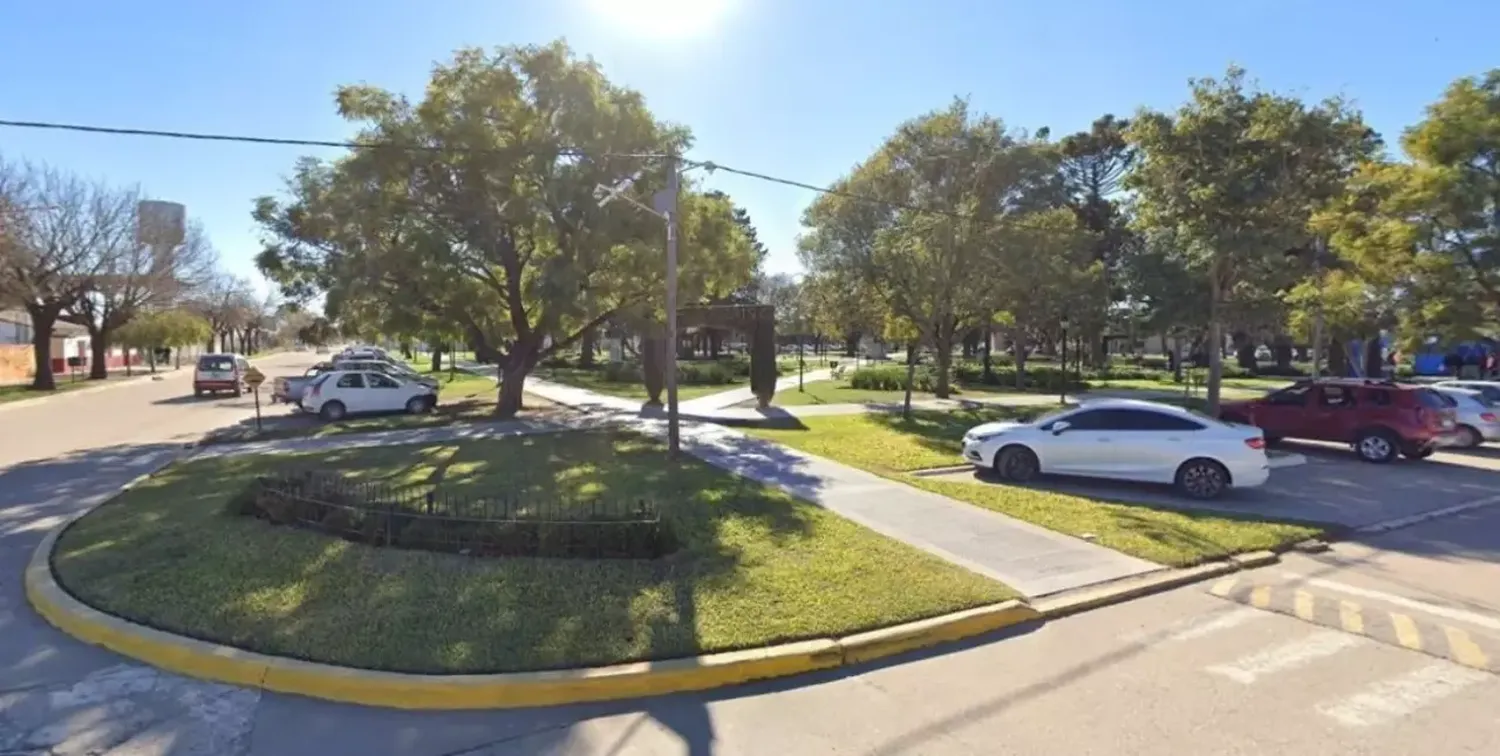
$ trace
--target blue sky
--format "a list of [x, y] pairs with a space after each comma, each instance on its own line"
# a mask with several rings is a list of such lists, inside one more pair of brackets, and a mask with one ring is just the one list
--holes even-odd
[[[0, 9], [0, 118], [317, 139], [342, 139], [352, 132], [334, 113], [331, 94], [339, 84], [365, 82], [418, 95], [432, 64], [457, 47], [568, 40], [575, 50], [598, 59], [612, 80], [641, 90], [658, 116], [689, 125], [697, 136], [694, 158], [825, 185], [869, 154], [901, 122], [962, 96], [1016, 128], [1051, 127], [1055, 135], [1079, 130], [1105, 111], [1127, 116], [1139, 107], [1174, 108], [1186, 97], [1188, 77], [1217, 75], [1236, 62], [1267, 87], [1316, 100], [1337, 93], [1352, 98], [1391, 143], [1454, 78], [1496, 67], [1488, 4], [1475, 0], [1386, 1], [1320, 0], [1011, 2], [1007, 0], [373, 0], [264, 0], [252, 4], [177, 0], [7, 0]], [[183, 202], [208, 228], [230, 269], [253, 278], [257, 236], [248, 214], [252, 196], [276, 191], [302, 148], [201, 143], [0, 129], [0, 155], [39, 160], [114, 183], [138, 183], [154, 197]], [[710, 181], [748, 209], [770, 251], [771, 271], [796, 271], [795, 239], [809, 192], [721, 174]]]

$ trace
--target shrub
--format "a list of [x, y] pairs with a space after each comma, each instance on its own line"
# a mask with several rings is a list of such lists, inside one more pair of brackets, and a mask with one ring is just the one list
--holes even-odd
[[[737, 378], [734, 365], [716, 361], [714, 362], [678, 362], [678, 383], [686, 385], [720, 385], [734, 383]], [[745, 365], [746, 373], [748, 373], [748, 365]]]
[[[1080, 381], [1072, 370], [1065, 372], [1056, 364], [1028, 365], [1024, 374], [1024, 382], [1021, 386], [1021, 390], [1042, 391], [1061, 391], [1064, 387], [1064, 381], [1069, 390], [1085, 389], [1086, 383]], [[956, 376], [960, 384], [987, 385], [1013, 389], [1017, 387], [1017, 370], [1013, 367], [997, 368], [993, 370], [989, 380], [984, 380], [982, 368], [969, 365], [959, 367]]]
[[[855, 389], [881, 391], [906, 391], [907, 369], [903, 366], [878, 366], [857, 369], [850, 374], [850, 386]], [[932, 368], [919, 366], [913, 375], [913, 391], [931, 392], [936, 384], [936, 375]]]
[[639, 383], [644, 379], [640, 364], [627, 362], [611, 362], [605, 364], [601, 374], [607, 382], [616, 382]]

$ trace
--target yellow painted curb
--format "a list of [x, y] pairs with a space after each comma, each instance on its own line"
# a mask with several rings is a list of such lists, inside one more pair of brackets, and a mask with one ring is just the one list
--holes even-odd
[[1018, 599], [1002, 603], [844, 637], [836, 641], [842, 650], [844, 664], [855, 664], [952, 641], [960, 640], [1040, 618], [1039, 613], [1030, 605]]

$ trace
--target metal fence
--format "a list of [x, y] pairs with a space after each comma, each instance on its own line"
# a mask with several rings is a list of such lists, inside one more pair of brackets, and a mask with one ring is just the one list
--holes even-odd
[[460, 553], [475, 556], [526, 556], [560, 558], [657, 558], [673, 550], [676, 545], [656, 506], [645, 499], [571, 496], [519, 481], [503, 490], [472, 496], [391, 484], [386, 482], [353, 480], [338, 474], [304, 471], [257, 477], [234, 506], [238, 513], [314, 530], [370, 545]]

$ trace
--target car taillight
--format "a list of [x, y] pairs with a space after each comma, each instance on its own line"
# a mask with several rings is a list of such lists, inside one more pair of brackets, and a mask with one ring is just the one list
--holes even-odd
[[1265, 449], [1265, 440], [1261, 437], [1255, 437], [1244, 440], [1247, 446], [1253, 449]]
[[1497, 422], [1497, 417], [1494, 413], [1484, 412], [1486, 413], [1481, 413], [1480, 417], [1484, 422], [1491, 423]]

